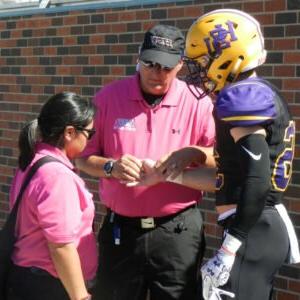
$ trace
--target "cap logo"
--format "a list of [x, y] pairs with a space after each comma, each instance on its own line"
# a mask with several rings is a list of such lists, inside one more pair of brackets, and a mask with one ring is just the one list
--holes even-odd
[[[227, 29], [222, 27], [222, 24], [219, 24], [215, 25], [215, 29], [209, 32], [210, 36], [210, 37], [205, 38], [204, 41], [208, 49], [208, 52], [211, 54], [217, 55], [217, 56], [221, 54], [223, 49], [229, 48], [231, 46], [231, 42], [237, 40], [234, 29], [234, 23], [230, 21], [227, 21], [226, 24], [228, 28], [228, 31]], [[231, 36], [229, 40], [227, 39], [228, 35]], [[211, 40], [212, 37], [212, 42]]]
[[158, 36], [151, 36], [151, 41], [153, 45], [164, 46], [169, 48], [173, 48], [173, 41], [171, 39], [165, 38]]

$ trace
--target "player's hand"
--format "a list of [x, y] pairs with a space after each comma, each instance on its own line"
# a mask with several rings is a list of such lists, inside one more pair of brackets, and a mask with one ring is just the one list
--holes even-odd
[[171, 180], [176, 178], [184, 169], [193, 163], [198, 162], [199, 157], [204, 153], [201, 150], [196, 147], [187, 147], [180, 149], [164, 156], [160, 159], [157, 161], [156, 165], [158, 172], [159, 172], [165, 177], [167, 177], [171, 179]]
[[221, 300], [223, 299], [222, 296], [223, 295], [227, 296], [231, 298], [235, 298], [235, 294], [231, 292], [221, 289], [214, 287], [212, 287], [212, 292], [209, 297], [208, 300]]
[[238, 239], [227, 233], [221, 248], [218, 250], [217, 254], [206, 263], [202, 266], [201, 271], [203, 286], [203, 296], [205, 300], [209, 300], [212, 294], [214, 288], [225, 285], [230, 277], [230, 272], [234, 263], [235, 259], [235, 255], [237, 251], [241, 245], [241, 243]]

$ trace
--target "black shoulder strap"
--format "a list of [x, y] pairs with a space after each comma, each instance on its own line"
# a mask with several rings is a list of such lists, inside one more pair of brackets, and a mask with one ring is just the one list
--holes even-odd
[[22, 197], [23, 194], [25, 190], [33, 176], [40, 167], [46, 163], [51, 162], [58, 162], [62, 163], [61, 161], [51, 156], [44, 156], [35, 162], [28, 172], [21, 187], [20, 191], [18, 195], [12, 210], [9, 215], [8, 220], [9, 223], [13, 222], [15, 225], [17, 213]]

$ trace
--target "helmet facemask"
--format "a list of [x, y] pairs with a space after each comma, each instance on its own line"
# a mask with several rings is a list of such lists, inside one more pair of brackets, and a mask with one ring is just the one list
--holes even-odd
[[[194, 59], [190, 59], [185, 56], [184, 61], [188, 69], [189, 74], [186, 77], [186, 81], [188, 85], [190, 90], [193, 94], [198, 100], [210, 94], [215, 90], [216, 86], [215, 82], [208, 77], [207, 72], [212, 61], [212, 59], [207, 55], [205, 55]], [[193, 89], [192, 86], [198, 87], [201, 89]]]

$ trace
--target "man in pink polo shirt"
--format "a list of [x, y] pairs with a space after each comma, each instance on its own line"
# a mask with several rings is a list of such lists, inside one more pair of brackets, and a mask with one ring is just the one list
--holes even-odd
[[135, 75], [110, 84], [97, 93], [94, 100], [97, 110], [95, 121], [96, 134], [88, 144], [81, 159], [77, 160], [77, 166], [90, 175], [100, 177], [99, 192], [102, 201], [109, 210], [99, 234], [99, 245], [100, 251], [98, 275], [98, 284], [95, 294], [95, 299], [108, 300], [145, 299], [148, 291], [152, 300], [173, 299], [190, 300], [197, 299], [197, 267], [203, 254], [203, 235], [202, 218], [197, 206], [202, 197], [202, 192], [165, 181], [152, 186], [134, 186], [143, 178], [145, 161], [153, 160], [158, 162], [160, 170], [167, 176], [175, 177], [184, 169], [201, 165], [213, 165], [212, 148], [215, 133], [211, 100], [206, 96], [199, 102], [185, 82], [179, 80], [175, 77], [182, 67], [182, 55], [184, 47], [184, 37], [177, 28], [165, 25], [156, 25], [146, 32], [138, 60], [138, 71]]

